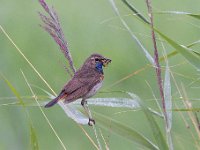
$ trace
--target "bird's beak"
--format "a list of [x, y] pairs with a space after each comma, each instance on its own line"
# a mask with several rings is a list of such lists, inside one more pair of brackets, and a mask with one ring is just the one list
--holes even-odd
[[111, 59], [105, 58], [101, 60], [103, 64], [104, 67], [108, 66], [109, 63], [111, 63]]

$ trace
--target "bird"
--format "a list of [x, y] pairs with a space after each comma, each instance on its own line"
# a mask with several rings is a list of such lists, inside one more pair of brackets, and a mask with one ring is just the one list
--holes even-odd
[[95, 124], [95, 120], [91, 118], [87, 105], [87, 99], [95, 95], [102, 85], [104, 77], [104, 74], [103, 67], [106, 67], [110, 62], [111, 64], [111, 59], [105, 57], [99, 54], [95, 53], [88, 57], [80, 68], [76, 71], [71, 79], [65, 84], [60, 93], [57, 97], [49, 102], [45, 105], [45, 108], [48, 108], [54, 106], [58, 101], [63, 100], [65, 104], [67, 104], [81, 98], [81, 104], [85, 110], [89, 118], [88, 126], [89, 125], [91, 126]]

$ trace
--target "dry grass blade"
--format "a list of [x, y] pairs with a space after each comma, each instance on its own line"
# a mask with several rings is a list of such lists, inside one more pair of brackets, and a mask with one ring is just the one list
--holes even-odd
[[125, 80], [126, 80], [133, 76], [138, 74], [143, 71], [151, 67], [149, 66], [151, 65], [148, 65], [144, 66], [145, 67], [138, 69], [140, 70], [137, 70], [130, 74], [120, 79], [112, 84], [108, 87], [106, 88], [110, 88], [124, 81]]
[[110, 150], [108, 145], [105, 139], [101, 130], [100, 128], [99, 131], [102, 138], [105, 145], [105, 149], [108, 150]]
[[[173, 73], [171, 71], [171, 76], [174, 82], [180, 96], [180, 97], [184, 97], [183, 96], [181, 92], [181, 89], [179, 87], [177, 82], [174, 77]], [[194, 136], [192, 131], [190, 129], [189, 132], [190, 133], [192, 138], [193, 138], [193, 142], [194, 140], [196, 144], [195, 146], [198, 148], [196, 149], [200, 149], [199, 140], [197, 140]], [[185, 124], [186, 128], [190, 128], [189, 124], [187, 120], [184, 116], [182, 112], [180, 111], [178, 111]], [[179, 106], [175, 103], [176, 108], [179, 110], [181, 110], [177, 107]]]
[[97, 146], [93, 140], [88, 134], [83, 127], [79, 124], [78, 125], [82, 130], [86, 136], [94, 146], [97, 150], [99, 150], [98, 146]]
[[[192, 111], [187, 111], [188, 115], [189, 116], [196, 131], [196, 133], [199, 138], [200, 141], [200, 134], [199, 125], [196, 119], [196, 117]], [[181, 88], [182, 86], [183, 98], [183, 102], [186, 108], [188, 109], [192, 109], [192, 104], [189, 100], [187, 96], [187, 94], [184, 86], [183, 85], [182, 83]]]

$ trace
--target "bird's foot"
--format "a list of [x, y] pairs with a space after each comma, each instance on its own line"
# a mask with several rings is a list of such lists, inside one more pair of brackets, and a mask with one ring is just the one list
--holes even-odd
[[82, 99], [81, 104], [84, 108], [85, 105], [87, 105], [87, 101], [85, 100], [83, 100]]
[[89, 120], [88, 125], [91, 126], [95, 125], [95, 120], [91, 118], [89, 118]]

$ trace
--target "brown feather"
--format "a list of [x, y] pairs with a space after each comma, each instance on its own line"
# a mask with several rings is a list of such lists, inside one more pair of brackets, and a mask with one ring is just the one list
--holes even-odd
[[[88, 58], [86, 60], [80, 69], [78, 70], [77, 71], [73, 77], [63, 88], [59, 95], [54, 99], [48, 103], [45, 107], [50, 107], [57, 103], [60, 99], [61, 101], [63, 98], [65, 103], [69, 103], [76, 100], [80, 98], [86, 99], [90, 97], [95, 94], [98, 89], [100, 88], [101, 84], [98, 83], [101, 83], [104, 77], [103, 72], [104, 71], [100, 72], [96, 69], [96, 59], [102, 60], [104, 59], [105, 61], [105, 58], [99, 54], [93, 54]], [[107, 62], [109, 62], [112, 60], [106, 59], [110, 61]], [[97, 84], [99, 87], [96, 88]], [[92, 89], [95, 88], [97, 89]]]

